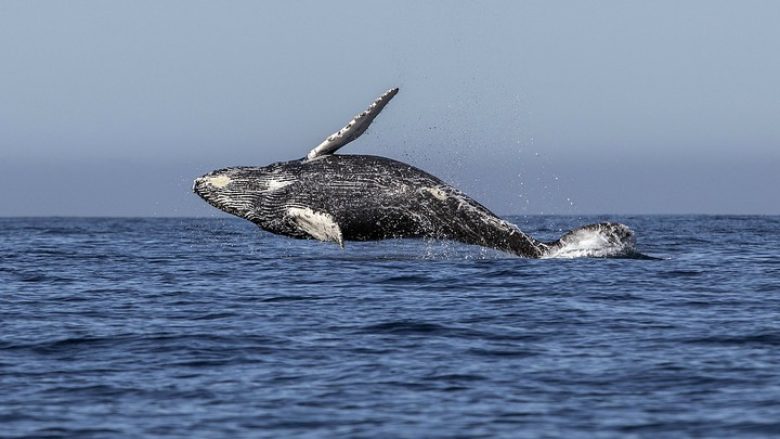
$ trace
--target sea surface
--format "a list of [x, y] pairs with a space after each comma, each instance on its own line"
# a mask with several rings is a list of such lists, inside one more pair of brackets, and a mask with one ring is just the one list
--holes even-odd
[[780, 435], [780, 216], [531, 216], [509, 218], [536, 238], [555, 239], [569, 228], [602, 220], [620, 220], [636, 230], [639, 251], [658, 259], [584, 259], [526, 260], [489, 250], [451, 243], [402, 240], [337, 245], [273, 236], [240, 219], [98, 219], [54, 218], [0, 219], [0, 437], [103, 438], [318, 437], [755, 437]]

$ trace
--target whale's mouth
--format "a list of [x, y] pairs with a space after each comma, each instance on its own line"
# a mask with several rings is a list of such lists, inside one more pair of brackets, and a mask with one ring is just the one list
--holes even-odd
[[201, 192], [200, 186], [204, 185], [203, 184], [203, 180], [202, 177], [199, 177], [194, 180], [192, 188], [192, 191], [196, 194], [200, 196], [201, 194], [200, 190]]
[[600, 223], [587, 225], [573, 230], [565, 234], [557, 241], [549, 245], [549, 249], [540, 257], [545, 258], [580, 258], [585, 257], [604, 258], [632, 257], [639, 254], [636, 248], [635, 234], [629, 227], [618, 223]]
[[206, 202], [212, 203], [210, 199], [211, 198], [211, 188], [209, 187], [207, 177], [203, 176], [195, 179], [193, 183], [192, 191]]
[[229, 177], [222, 175], [217, 175], [210, 173], [195, 179], [192, 188], [193, 192], [209, 204], [216, 208], [233, 215], [243, 217], [243, 212], [240, 205], [229, 192], [223, 189], [231, 182]]

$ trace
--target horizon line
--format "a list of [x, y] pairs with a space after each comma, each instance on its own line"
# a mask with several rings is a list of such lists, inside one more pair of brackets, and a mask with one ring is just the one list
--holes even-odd
[[[172, 215], [66, 215], [59, 214], [47, 215], [8, 215], [0, 214], [0, 220], [9, 219], [43, 219], [52, 218], [75, 219], [226, 219], [246, 221], [246, 219], [230, 215], [221, 215], [217, 214], [213, 216], [195, 215], [184, 216]], [[517, 213], [513, 214], [498, 214], [499, 217], [529, 217], [552, 216], [570, 217], [587, 216], [689, 216], [696, 216], [715, 217], [719, 216], [734, 217], [780, 217], [780, 213], [528, 213], [524, 214]]]

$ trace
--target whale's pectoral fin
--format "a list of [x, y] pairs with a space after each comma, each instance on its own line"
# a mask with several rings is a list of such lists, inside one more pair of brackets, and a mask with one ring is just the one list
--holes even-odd
[[323, 142], [308, 153], [307, 159], [311, 160], [317, 157], [334, 153], [337, 150], [357, 138], [365, 132], [371, 123], [394, 96], [398, 93], [399, 89], [395, 88], [386, 92], [378, 98], [364, 111], [356, 116], [343, 128], [326, 138]]
[[326, 242], [330, 241], [337, 243], [340, 247], [344, 247], [342, 231], [332, 215], [325, 212], [319, 212], [307, 207], [289, 207], [286, 211], [286, 216], [290, 223], [296, 227], [302, 233], [310, 236], [315, 239]]

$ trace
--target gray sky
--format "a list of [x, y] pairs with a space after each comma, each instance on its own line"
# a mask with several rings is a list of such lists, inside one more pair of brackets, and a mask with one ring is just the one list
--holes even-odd
[[780, 1], [624, 1], [400, 2], [110, 1], [3, 1], [0, 5], [0, 215], [217, 216], [217, 212], [190, 192], [192, 179], [210, 170], [233, 165], [260, 165], [301, 157], [385, 90], [398, 85], [402, 90], [362, 138], [343, 149], [342, 153], [382, 155], [414, 164], [456, 185], [497, 212], [505, 214], [672, 213], [780, 213]]

